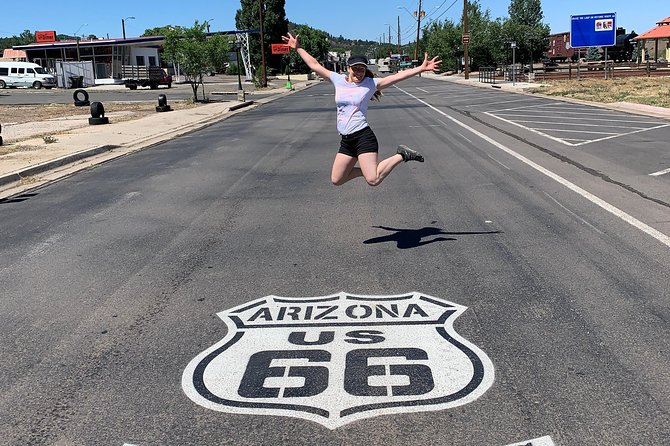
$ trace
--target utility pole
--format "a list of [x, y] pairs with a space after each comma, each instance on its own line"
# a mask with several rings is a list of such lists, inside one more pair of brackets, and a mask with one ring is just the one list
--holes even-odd
[[259, 0], [260, 38], [262, 62], [262, 78], [261, 87], [267, 87], [266, 59], [265, 57], [264, 44], [263, 18], [263, 0]]
[[469, 79], [469, 58], [468, 49], [469, 45], [468, 22], [468, 16], [467, 12], [468, 6], [468, 1], [464, 0], [463, 25], [463, 36], [464, 58], [464, 79]]
[[415, 49], [414, 54], [414, 59], [418, 61], [418, 49], [420, 34], [420, 25], [422, 13], [421, 6], [421, 0], [419, 0], [418, 6], [417, 17], [417, 32]]
[[402, 57], [401, 44], [400, 25], [400, 17], [398, 14], [397, 19], [397, 28], [398, 36], [397, 40], [398, 48], [398, 55], [399, 53]]
[[388, 41], [389, 45], [389, 56], [392, 52], [391, 34], [391, 26], [390, 24], [388, 25], [389, 27]]

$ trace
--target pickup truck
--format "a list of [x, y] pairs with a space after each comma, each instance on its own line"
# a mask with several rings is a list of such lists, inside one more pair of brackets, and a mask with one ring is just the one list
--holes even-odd
[[157, 89], [159, 85], [167, 85], [167, 88], [171, 88], [172, 81], [172, 77], [165, 72], [165, 70], [160, 67], [154, 66], [122, 65], [121, 75], [124, 81], [124, 85], [131, 90], [135, 90], [139, 86], [144, 87], [148, 86], [152, 89]]

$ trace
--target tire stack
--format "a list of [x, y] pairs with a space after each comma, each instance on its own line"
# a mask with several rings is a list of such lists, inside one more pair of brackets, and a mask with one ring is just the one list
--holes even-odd
[[109, 119], [104, 116], [104, 105], [100, 102], [92, 102], [91, 105], [91, 118], [89, 118], [89, 124], [92, 125], [109, 124]]
[[76, 89], [73, 94], [74, 104], [76, 106], [86, 106], [90, 105], [89, 96], [86, 90], [80, 89]]
[[156, 107], [156, 111], [159, 112], [163, 112], [172, 111], [171, 106], [167, 104], [167, 99], [165, 94], [160, 94], [158, 97], [158, 106]]

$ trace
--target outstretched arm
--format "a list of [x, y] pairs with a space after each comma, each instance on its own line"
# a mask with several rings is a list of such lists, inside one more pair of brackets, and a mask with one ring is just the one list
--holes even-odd
[[377, 89], [380, 90], [388, 87], [396, 83], [414, 76], [425, 71], [433, 71], [438, 69], [442, 61], [436, 57], [429, 60], [428, 57], [428, 53], [425, 53], [424, 61], [421, 65], [414, 68], [401, 71], [389, 76], [380, 79], [377, 85]]
[[300, 46], [299, 39], [299, 33], [294, 36], [289, 32], [286, 36], [282, 36], [282, 38], [290, 48], [295, 49], [300, 56], [310, 69], [326, 80], [330, 81], [330, 71], [324, 67], [312, 56], [305, 50]]

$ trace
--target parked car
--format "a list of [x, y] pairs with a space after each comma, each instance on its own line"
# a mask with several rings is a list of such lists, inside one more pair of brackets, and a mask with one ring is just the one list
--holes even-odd
[[173, 82], [172, 76], [168, 74], [164, 69], [163, 72], [164, 73], [159, 82], [159, 85], [167, 85], [167, 88], [171, 88], [172, 80]]
[[39, 65], [34, 63], [24, 62], [0, 61], [0, 89], [7, 87], [22, 87], [40, 89], [43, 87], [49, 89], [57, 86], [56, 78]]

